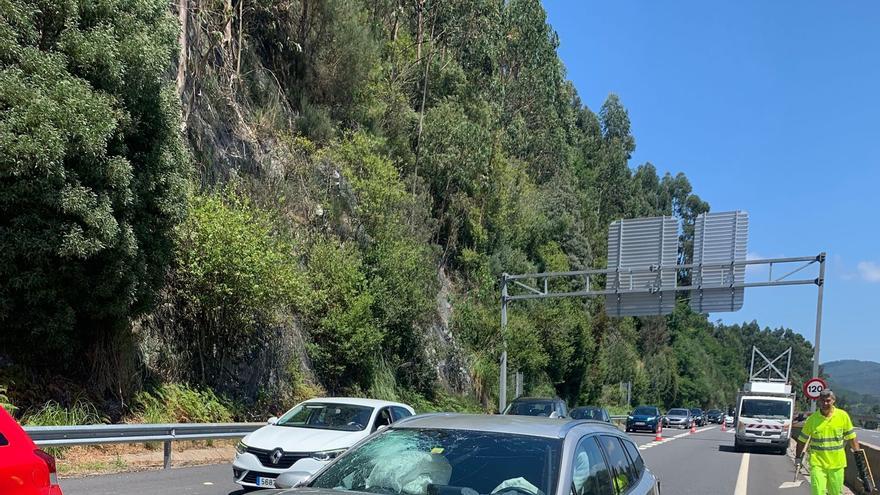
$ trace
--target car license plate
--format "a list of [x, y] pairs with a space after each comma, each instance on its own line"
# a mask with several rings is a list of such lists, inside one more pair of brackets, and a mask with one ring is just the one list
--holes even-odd
[[645, 422], [635, 422], [635, 425], [642, 426], [646, 425], [645, 424]]
[[767, 444], [771, 443], [771, 440], [769, 439], [756, 439], [756, 442], [759, 443]]
[[257, 477], [256, 480], [256, 485], [260, 487], [271, 488], [275, 487], [275, 478]]

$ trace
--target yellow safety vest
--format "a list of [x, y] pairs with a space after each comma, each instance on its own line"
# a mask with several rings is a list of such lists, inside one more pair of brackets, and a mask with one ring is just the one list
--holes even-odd
[[811, 437], [809, 447], [810, 453], [810, 463], [812, 467], [827, 469], [836, 469], [846, 467], [845, 442], [856, 438], [854, 427], [848, 414], [843, 409], [833, 408], [830, 417], [825, 417], [819, 410], [809, 416], [799, 435], [798, 440], [805, 443]]

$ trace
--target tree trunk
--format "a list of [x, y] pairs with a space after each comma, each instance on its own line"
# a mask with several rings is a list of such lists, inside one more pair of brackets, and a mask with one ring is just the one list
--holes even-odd
[[224, 37], [223, 39], [225, 47], [224, 47], [226, 54], [224, 54], [224, 66], [225, 64], [225, 59], [231, 58], [232, 50], [232, 27], [234, 15], [234, 8], [232, 4], [232, 0], [225, 0], [224, 10], [224, 14], [226, 21], [224, 31]]
[[188, 38], [187, 34], [188, 30], [188, 0], [178, 0], [178, 13], [180, 25], [179, 44], [180, 47], [176, 85], [178, 97], [182, 98], [186, 80], [186, 69], [188, 57]]
[[243, 22], [243, 7], [245, 0], [239, 0], [239, 15], [238, 38], [238, 45], [236, 67], [236, 75], [237, 79], [240, 76], [241, 58], [243, 46], [242, 44]]
[[[416, 146], [414, 174], [416, 179], [418, 176], [418, 170], [420, 159], [420, 152], [421, 138], [423, 131], [424, 116], [429, 77], [429, 72], [431, 57], [433, 54], [433, 48], [426, 56], [424, 74], [422, 88], [422, 94], [420, 106], [420, 112]], [[432, 21], [431, 32], [431, 37], [433, 42], [434, 28], [434, 24]], [[416, 182], [414, 179], [412, 194], [415, 198], [415, 192]], [[420, 23], [421, 21], [421, 10], [420, 12]]]

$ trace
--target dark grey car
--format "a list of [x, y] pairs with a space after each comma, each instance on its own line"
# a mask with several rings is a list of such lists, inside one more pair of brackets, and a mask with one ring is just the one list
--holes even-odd
[[513, 415], [536, 416], [556, 418], [564, 418], [568, 417], [568, 412], [566, 403], [560, 398], [546, 398], [524, 397], [518, 397], [507, 406], [502, 414], [507, 415]]
[[[464, 493], [503, 495], [574, 495], [625, 493], [629, 495], [659, 495], [659, 483], [644, 463], [637, 447], [628, 437], [613, 426], [594, 421], [578, 420], [565, 421], [516, 415], [493, 415], [431, 414], [404, 419], [362, 441], [305, 481], [290, 495], [338, 495], [340, 491], [390, 495], [460, 495]], [[298, 480], [295, 472], [279, 477], [278, 486], [290, 486]]]
[[607, 410], [601, 407], [589, 406], [585, 406], [583, 407], [579, 407], [572, 409], [569, 413], [569, 417], [572, 419], [584, 419], [600, 421], [611, 423], [611, 418]]

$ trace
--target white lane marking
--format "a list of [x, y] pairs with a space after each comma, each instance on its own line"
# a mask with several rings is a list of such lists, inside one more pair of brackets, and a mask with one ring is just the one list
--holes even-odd
[[742, 457], [737, 479], [734, 495], [747, 495], [748, 474], [750, 455], [750, 453], [744, 453]]
[[203, 482], [203, 485], [206, 486], [212, 486], [213, 484], [213, 482]]
[[[649, 442], [638, 447], [639, 450], [645, 450], [654, 446], [663, 444], [672, 441], [676, 439], [683, 438], [692, 434], [690, 432], [686, 432], [670, 437], [665, 437], [658, 441], [656, 440]], [[716, 428], [714, 427], [707, 427], [696, 430], [696, 433], [698, 433]]]

